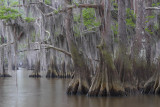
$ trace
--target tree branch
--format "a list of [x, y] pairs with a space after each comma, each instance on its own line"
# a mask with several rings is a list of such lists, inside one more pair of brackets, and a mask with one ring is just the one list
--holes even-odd
[[[34, 44], [38, 44], [42, 46], [42, 49], [50, 49], [50, 48], [63, 53], [69, 56], [70, 57], [71, 57], [71, 53], [68, 52], [64, 50], [53, 46], [49, 44], [44, 44], [37, 42], [33, 43]], [[20, 52], [24, 52], [29, 50], [26, 49], [24, 50], [17, 51]], [[29, 49], [32, 50], [41, 50], [38, 48], [34, 49]]]
[[4, 44], [0, 45], [0, 49], [2, 47], [4, 47], [15, 43], [13, 42], [9, 43], [11, 42]]
[[144, 9], [149, 10], [160, 10], [160, 7], [147, 7]]
[[51, 48], [58, 51], [63, 53], [71, 57], [71, 53], [68, 52], [64, 50], [53, 46], [48, 44], [41, 44], [41, 45], [46, 47], [47, 48]]
[[[79, 4], [77, 5], [70, 5], [65, 8], [58, 10], [56, 10], [58, 14], [59, 13], [64, 12], [70, 9], [77, 8], [98, 8], [102, 5], [90, 4]], [[45, 15], [46, 16], [48, 17], [53, 15], [54, 13], [55, 15], [54, 11]]]

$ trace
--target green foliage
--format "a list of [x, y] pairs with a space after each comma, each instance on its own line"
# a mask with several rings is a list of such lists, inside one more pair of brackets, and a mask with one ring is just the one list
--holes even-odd
[[135, 28], [136, 24], [136, 14], [134, 14], [134, 11], [129, 8], [127, 8], [126, 11], [126, 17], [127, 15], [126, 20], [126, 25], [130, 27]]
[[53, 11], [55, 12], [53, 13], [58, 14], [61, 9], [61, 7], [58, 7], [58, 9]]
[[51, 3], [51, 1], [49, 0], [45, 0], [45, 4], [50, 5]]
[[145, 29], [146, 33], [147, 32], [152, 35], [153, 35], [152, 29], [151, 31], [147, 26]]
[[4, 0], [0, 0], [0, 5], [3, 5], [4, 4]]
[[10, 8], [8, 8], [4, 6], [3, 6], [1, 7], [0, 8], [0, 18], [1, 20], [4, 19], [7, 21], [11, 19], [16, 19], [16, 18], [21, 16], [21, 15], [17, 10]]
[[57, 26], [54, 30], [55, 37], [58, 37], [61, 33], [62, 30], [60, 26]]
[[10, 6], [15, 6], [19, 4], [18, 1], [13, 1], [15, 2], [11, 2]]
[[156, 30], [158, 30], [158, 24], [155, 24], [153, 28]]
[[160, 5], [160, 2], [156, 2], [158, 3], [153, 3], [152, 5], [153, 7], [158, 6]]
[[131, 27], [135, 28], [136, 24], [133, 22], [131, 18], [127, 19], [126, 20], [126, 24], [127, 26], [131, 26]]
[[[152, 35], [156, 32], [154, 31], [157, 31], [158, 27], [157, 29], [157, 26], [153, 25], [154, 26], [147, 26], [146, 24], [145, 29], [145, 31], [149, 33], [151, 35]], [[154, 12], [152, 15], [148, 16], [146, 16], [146, 20], [148, 20], [144, 22], [147, 23], [154, 19], [155, 17]], [[151, 29], [154, 28], [154, 30]]]
[[74, 25], [73, 29], [74, 33], [74, 36], [78, 37], [80, 34], [80, 32], [79, 25]]
[[80, 29], [79, 29], [81, 21], [80, 23], [80, 14], [77, 15], [76, 13], [73, 18], [74, 20], [74, 25], [73, 29], [74, 33], [74, 36], [79, 36], [80, 34]]
[[82, 11], [83, 15], [82, 13], [83, 16], [84, 24], [85, 25], [87, 29], [92, 28], [94, 26], [100, 26], [100, 21], [96, 21], [95, 12], [95, 10], [91, 8], [85, 8], [87, 9], [83, 9]]
[[74, 22], [80, 22], [80, 15], [75, 14], [73, 18], [74, 20]]
[[117, 3], [113, 3], [113, 6], [115, 10], [118, 10], [118, 4]]
[[150, 16], [145, 17], [149, 20], [154, 19], [156, 17], [153, 15], [151, 16]]
[[118, 24], [115, 20], [115, 25], [112, 25], [111, 27], [112, 32], [113, 30], [114, 35], [118, 35]]
[[118, 35], [117, 37], [118, 33], [118, 22], [116, 21], [113, 22], [115, 23], [111, 25], [111, 29], [113, 32], [113, 36], [114, 42], [118, 42]]
[[77, 6], [79, 6], [79, 3], [74, 0], [71, 2]]
[[36, 19], [29, 17], [25, 17], [24, 20], [29, 23], [30, 22], [36, 21], [34, 20]]
[[[87, 8], [82, 10], [83, 21], [85, 28], [89, 31], [91, 31], [95, 29], [93, 28], [100, 26], [100, 21], [97, 21], [96, 17], [95, 16], [95, 10], [90, 8]], [[73, 16], [74, 22], [74, 28], [73, 26], [74, 34], [75, 36], [79, 36], [80, 34], [80, 29], [79, 29], [81, 24], [80, 15], [81, 14], [74, 14], [74, 18]]]
[[54, 13], [57, 14], [58, 14], [59, 11], [58, 10], [54, 10]]

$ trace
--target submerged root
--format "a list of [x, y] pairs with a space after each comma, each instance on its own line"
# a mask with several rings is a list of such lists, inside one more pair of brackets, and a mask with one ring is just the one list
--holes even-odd
[[114, 82], [116, 81], [112, 82], [109, 82], [106, 76], [102, 72], [98, 72], [96, 75], [96, 76], [93, 81], [88, 93], [89, 96], [110, 96], [108, 95], [113, 96], [121, 96], [125, 94], [124, 88], [122, 87], [120, 82]]
[[79, 83], [80, 82], [76, 79], [77, 80], [73, 79], [70, 83], [68, 89], [67, 90], [67, 94], [76, 94], [78, 89]]
[[138, 92], [139, 92], [136, 86], [131, 84], [130, 81], [128, 84], [126, 83], [123, 85], [125, 90], [125, 94], [128, 95], [132, 95], [137, 93]]
[[123, 87], [119, 78], [118, 72], [117, 72], [114, 64], [112, 58], [111, 54], [106, 50], [108, 49], [105, 49], [105, 43], [104, 45], [102, 41], [102, 44], [98, 46], [98, 47], [100, 51], [100, 57], [99, 70], [98, 70], [96, 75], [89, 90], [88, 95], [91, 96], [108, 96], [106, 95], [115, 96], [120, 96], [125, 95], [125, 91]]
[[40, 72], [40, 61], [37, 61], [35, 68], [35, 69], [31, 75], [28, 76], [30, 77], [37, 78], [41, 77]]
[[160, 76], [159, 72], [157, 72], [145, 83], [143, 93], [146, 94], [160, 94]]
[[121, 81], [114, 81], [113, 83], [112, 81], [112, 86], [109, 90], [111, 96], [121, 96], [125, 95], [125, 90], [121, 83], [119, 82]]
[[46, 75], [46, 78], [53, 78], [58, 77], [58, 72], [57, 74], [56, 70], [53, 70], [49, 69]]
[[101, 80], [102, 82], [100, 75], [100, 73], [97, 73], [96, 76], [93, 81], [88, 93], [89, 96], [98, 96], [99, 94], [99, 93], [101, 86]]
[[133, 70], [132, 63], [129, 59], [129, 56], [128, 55], [122, 56], [124, 55], [119, 54], [115, 60], [114, 62], [117, 70], [119, 74], [120, 79], [123, 85], [125, 92], [126, 95], [130, 95], [135, 93], [139, 91], [138, 90], [136, 86], [136, 82], [134, 76]]
[[114, 96], [120, 96], [125, 94], [125, 91], [123, 87], [119, 78], [118, 73], [116, 70], [115, 66], [113, 62], [111, 54], [106, 50], [108, 49], [105, 49], [105, 43], [104, 45], [102, 41], [102, 44], [98, 46], [98, 47], [100, 51], [100, 57], [99, 70], [97, 72], [95, 79], [93, 81], [88, 93], [89, 96], [105, 96], [109, 95]]
[[67, 72], [63, 73], [65, 72], [60, 72], [58, 76], [60, 78], [71, 78], [72, 77], [72, 73], [71, 72]]
[[41, 77], [40, 73], [38, 72], [36, 72], [38, 73], [34, 72], [30, 75], [28, 76], [31, 77], [37, 78]]
[[74, 94], [87, 94], [89, 89], [89, 82], [88, 84], [87, 80], [83, 80], [76, 78], [78, 79], [72, 79], [72, 81], [71, 81], [67, 90], [67, 94], [71, 95]]
[[[71, 72], [67, 71], [66, 69], [66, 65], [64, 61], [63, 60], [62, 66], [62, 70], [59, 74], [59, 78], [71, 78], [72, 76]], [[68, 64], [68, 66], [69, 66], [69, 65]]]
[[1, 75], [0, 73], [0, 77], [12, 77], [8, 72], [7, 73], [3, 64], [3, 71]]
[[6, 73], [2, 74], [1, 73], [0, 77], [12, 77], [10, 74]]
[[64, 72], [60, 72], [59, 74], [59, 78], [66, 78], [66, 73]]

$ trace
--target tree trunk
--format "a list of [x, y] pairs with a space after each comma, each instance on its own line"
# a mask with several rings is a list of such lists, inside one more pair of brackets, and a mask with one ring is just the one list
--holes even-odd
[[49, 67], [46, 77], [47, 78], [53, 78], [58, 77], [58, 74], [55, 68], [55, 64], [53, 58], [49, 61], [51, 61]]
[[[146, 39], [147, 43], [146, 41], [146, 53], [147, 67], [149, 68], [151, 64], [151, 37], [154, 35], [147, 33], [146, 36], [147, 41]], [[147, 28], [152, 31], [152, 29], [154, 26], [153, 27], [154, 23], [153, 23], [148, 19], [147, 22], [148, 20]], [[146, 1], [146, 6], [148, 7], [152, 7], [152, 0], [148, 0], [150, 1]], [[152, 16], [152, 10], [146, 10], [146, 15], [148, 16]]]
[[[9, 74], [10, 71], [11, 73], [12, 69], [12, 63], [11, 58], [12, 60], [11, 51], [11, 43], [10, 45], [11, 40], [11, 36], [9, 32], [8, 33], [7, 37], [8, 36], [7, 42], [9, 43], [9, 44], [7, 48], [7, 53], [8, 51], [7, 55], [8, 61], [8, 71], [5, 71], [4, 69], [3, 76], [4, 77], [11, 77]], [[7, 30], [10, 31], [12, 29], [9, 27], [7, 27]]]
[[[78, 94], [76, 93], [82, 94], [86, 94], [88, 92], [90, 85], [90, 73], [88, 69], [88, 66], [86, 64], [85, 59], [83, 55], [83, 53], [78, 50], [78, 47], [75, 41], [72, 29], [72, 22], [73, 24], [72, 19], [73, 21], [72, 9], [68, 9], [66, 14], [65, 21], [66, 36], [69, 47], [71, 54], [72, 59], [74, 64], [75, 72], [74, 78], [72, 80], [69, 84], [67, 91], [68, 94]], [[65, 0], [66, 4], [71, 4], [71, 0]]]
[[[4, 66], [4, 47], [1, 47], [1, 61], [0, 66], [1, 64], [0, 68], [1, 66], [0, 72], [0, 76], [4, 76], [5, 71]], [[4, 42], [4, 38], [2, 34], [1, 36], [1, 44], [5, 43]]]
[[[159, 94], [160, 96], [160, 69], [159, 71], [160, 67], [160, 59], [158, 59], [158, 63], [157, 66], [158, 66], [152, 77], [144, 84], [144, 93], [149, 94]], [[152, 35], [148, 33], [147, 35], [146, 33], [147, 38], [145, 39], [147, 39], [146, 48], [146, 53], [147, 67], [148, 71], [147, 74], [149, 74], [149, 70], [153, 70], [151, 68], [151, 39]], [[152, 24], [149, 20], [147, 27], [149, 29], [152, 31], [153, 23]], [[151, 7], [152, 5], [152, 0], [150, 0], [146, 2], [147, 6], [147, 7]], [[151, 13], [152, 10], [146, 10], [147, 16], [151, 16], [152, 15], [152, 11]]]
[[159, 71], [160, 67], [160, 61], [159, 63], [160, 59], [158, 59], [158, 65], [156, 66], [158, 66], [155, 73], [154, 74], [144, 85], [144, 88], [143, 93], [148, 94], [156, 94], [160, 95], [160, 69]]
[[134, 39], [133, 41], [132, 52], [131, 54], [133, 62], [133, 72], [135, 73], [137, 82], [136, 84], [138, 89], [141, 88], [142, 88], [142, 86], [140, 82], [141, 81], [143, 81], [146, 76], [146, 72], [145, 74], [146, 69], [145, 52], [145, 43], [146, 39], [145, 34], [145, 15], [144, 17], [145, 12], [144, 3], [146, 1], [142, 0], [138, 0], [137, 3], [139, 4], [137, 4], [138, 6], [137, 11], [136, 26], [136, 34], [133, 39]]
[[118, 70], [120, 76], [120, 80], [121, 80], [123, 84], [125, 89], [130, 92], [130, 90], [134, 90], [135, 80], [134, 82], [132, 68], [132, 63], [129, 58], [129, 47], [126, 46], [129, 46], [127, 34], [126, 23], [126, 10], [125, 6], [126, 6], [125, 4], [126, 0], [119, 0], [118, 3], [118, 28], [119, 44], [119, 52], [116, 54], [118, 54], [117, 58], [118, 57], [115, 62], [117, 70]]
[[36, 63], [35, 68], [32, 74], [30, 75], [29, 76], [29, 77], [33, 77], [37, 78], [41, 77], [40, 72], [40, 60], [38, 59]]
[[111, 41], [111, 13], [110, 8], [111, 10], [111, 4], [110, 0], [102, 0], [100, 10], [99, 9], [101, 20], [101, 25], [100, 29], [102, 38], [101, 44], [98, 47], [98, 48], [100, 52], [100, 57], [99, 70], [96, 75], [93, 81], [89, 91], [89, 95], [94, 96], [101, 95], [99, 96], [104, 96], [108, 95], [115, 96], [123, 95], [124, 93], [124, 89], [121, 83], [119, 78], [118, 73], [113, 62], [112, 54]]

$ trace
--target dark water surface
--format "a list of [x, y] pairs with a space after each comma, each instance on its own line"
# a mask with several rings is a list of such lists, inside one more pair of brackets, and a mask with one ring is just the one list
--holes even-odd
[[69, 96], [65, 93], [68, 83], [71, 80], [67, 79], [47, 79], [43, 77], [39, 79], [29, 78], [28, 76], [30, 72], [21, 69], [17, 71], [17, 74], [15, 73], [12, 74], [13, 78], [0, 78], [0, 107], [160, 107], [160, 96], [155, 96], [149, 95], [151, 96], [146, 96], [140, 95], [140, 96], [120, 97], [97, 97], [77, 96]]

